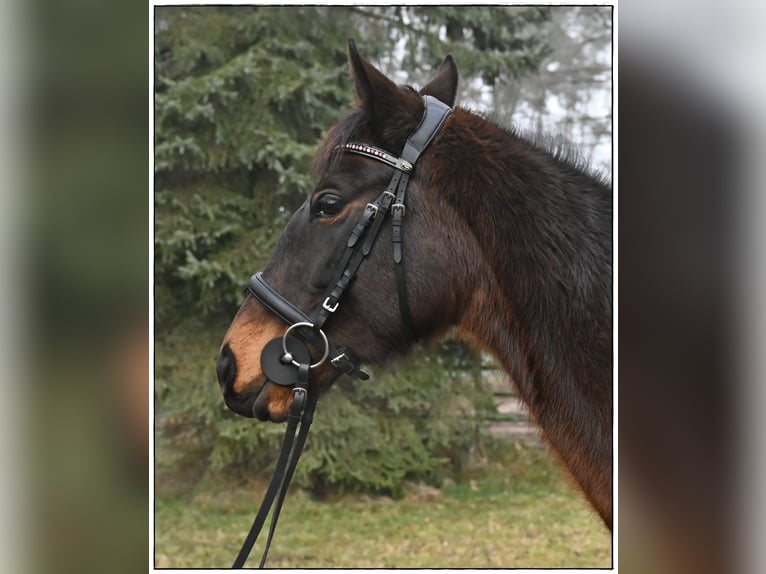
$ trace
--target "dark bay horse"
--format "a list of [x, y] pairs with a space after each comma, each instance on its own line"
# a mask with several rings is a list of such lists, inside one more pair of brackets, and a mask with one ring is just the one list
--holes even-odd
[[[327, 337], [351, 348], [362, 363], [383, 365], [411, 350], [414, 341], [438, 338], [453, 327], [459, 337], [492, 354], [501, 362], [549, 443], [610, 529], [612, 518], [612, 185], [587, 171], [582, 162], [569, 152], [551, 150], [458, 106], [452, 112], [420, 158], [409, 182], [402, 247], [407, 298], [414, 336], [404, 326], [391, 249], [393, 227], [384, 226], [348, 290], [341, 310], [327, 320]], [[304, 312], [320, 307], [350, 234], [365, 209], [385, 188], [395, 168], [363, 155], [337, 152], [352, 140], [397, 154], [424, 117], [424, 96], [430, 96], [453, 108], [457, 89], [457, 67], [448, 55], [433, 79], [419, 91], [396, 85], [362, 57], [350, 41], [350, 63], [360, 104], [331, 128], [314, 161], [319, 185], [288, 223], [262, 276], [268, 284]], [[217, 362], [218, 377], [228, 407], [244, 416], [273, 421], [284, 421], [292, 400], [291, 389], [268, 381], [261, 368], [260, 355], [266, 343], [284, 333], [287, 325], [251, 295], [247, 297], [226, 333]], [[339, 373], [327, 362], [312, 372], [311, 392], [326, 392]]]

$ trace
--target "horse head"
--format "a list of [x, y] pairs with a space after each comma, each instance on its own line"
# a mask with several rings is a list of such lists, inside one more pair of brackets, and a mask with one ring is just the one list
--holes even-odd
[[[342, 153], [349, 141], [397, 156], [425, 116], [424, 95], [444, 103], [445, 109], [454, 105], [458, 79], [456, 64], [448, 55], [432, 80], [419, 90], [395, 84], [359, 55], [353, 42], [349, 41], [349, 60], [359, 105], [330, 129], [314, 161], [319, 180], [312, 194], [292, 216], [262, 274], [262, 280], [282, 298], [307, 314], [327, 302], [327, 293], [337, 279], [338, 267], [356, 227], [386, 188], [397, 168], [362, 153]], [[381, 225], [343, 298], [342, 305], [328, 316], [325, 332], [335, 346], [352, 350], [356, 362], [381, 365], [394, 357], [406, 354], [416, 340], [431, 338], [458, 321], [461, 311], [460, 285], [469, 285], [474, 264], [466, 254], [471, 251], [457, 246], [471, 240], [451, 208], [439, 199], [436, 187], [438, 134], [408, 177], [406, 206], [400, 207], [405, 222], [399, 263], [392, 254], [393, 226]], [[288, 325], [251, 293], [242, 304], [222, 342], [217, 362], [218, 379], [227, 405], [238, 414], [263, 420], [284, 421], [292, 399], [291, 388], [274, 384], [263, 371], [260, 355], [268, 342], [283, 335]], [[341, 373], [328, 360], [311, 372], [311, 392], [324, 393]], [[395, 279], [396, 265], [402, 265], [404, 296]], [[308, 346], [315, 362], [323, 352], [320, 344]], [[412, 325], [403, 320], [401, 305], [405, 303]], [[383, 198], [387, 209], [393, 198]], [[390, 217], [388, 212], [375, 217]]]

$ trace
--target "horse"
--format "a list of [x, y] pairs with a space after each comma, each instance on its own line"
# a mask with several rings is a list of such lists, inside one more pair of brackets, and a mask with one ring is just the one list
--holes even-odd
[[[313, 161], [319, 184], [288, 222], [268, 263], [240, 307], [222, 341], [215, 367], [226, 405], [241, 416], [277, 422], [285, 421], [295, 397], [289, 385], [277, 384], [267, 376], [259, 358], [269, 342], [284, 336], [286, 316], [294, 323], [314, 308], [323, 313], [328, 338], [339, 343], [338, 358], [356, 357], [347, 372], [358, 374], [358, 363], [382, 366], [409, 353], [416, 342], [438, 339], [449, 332], [498, 359], [546, 440], [610, 531], [612, 527], [613, 346], [612, 337], [612, 185], [567, 148], [556, 148], [455, 105], [459, 74], [453, 57], [445, 57], [432, 80], [420, 89], [397, 85], [361, 56], [353, 41], [349, 40], [349, 62], [358, 102], [327, 133]], [[383, 201], [395, 220], [390, 227], [376, 227], [379, 234], [344, 284], [343, 307], [327, 293], [338, 287], [338, 267], [368, 211], [372, 220]], [[310, 342], [312, 366], [310, 392], [318, 396], [327, 391], [339, 374], [338, 362], [318, 360], [329, 351], [326, 340]], [[414, 167], [394, 155], [407, 146], [439, 102], [440, 121]], [[409, 178], [406, 208], [393, 191], [380, 191], [403, 169]], [[271, 305], [263, 290], [284, 303]]]

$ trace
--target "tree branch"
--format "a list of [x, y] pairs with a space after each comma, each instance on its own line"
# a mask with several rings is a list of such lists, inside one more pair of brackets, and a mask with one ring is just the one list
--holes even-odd
[[[363, 7], [353, 6], [347, 6], [346, 10], [352, 13], [358, 14], [371, 19], [383, 21], [392, 24], [397, 27], [402, 28], [420, 34], [425, 33], [438, 38], [438, 33], [427, 29], [418, 28], [411, 24], [407, 24], [400, 20], [380, 13], [369, 11]], [[417, 21], [415, 18], [413, 21]]]

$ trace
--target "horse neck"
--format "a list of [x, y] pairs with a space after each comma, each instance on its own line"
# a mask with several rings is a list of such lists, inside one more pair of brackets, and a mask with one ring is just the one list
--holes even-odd
[[[482, 254], [483, 271], [466, 294], [468, 302], [458, 329], [467, 337], [484, 345], [503, 363], [548, 441], [552, 444], [606, 520], [607, 501], [595, 501], [611, 481], [612, 386], [611, 291], [611, 191], [600, 182], [489, 123], [457, 110], [450, 129], [445, 131], [432, 155], [440, 168], [432, 171], [435, 186], [473, 232]], [[459, 164], [447, 158], [461, 157]]]

